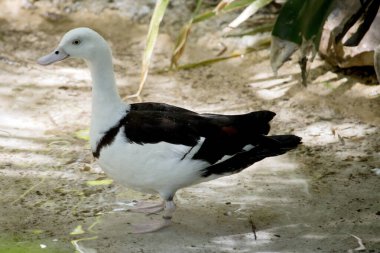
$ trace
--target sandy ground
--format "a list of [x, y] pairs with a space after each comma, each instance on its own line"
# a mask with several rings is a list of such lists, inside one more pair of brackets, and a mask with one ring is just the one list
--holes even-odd
[[[143, 100], [169, 103], [199, 111], [231, 114], [263, 109], [273, 110], [278, 114], [273, 122], [272, 133], [294, 133], [303, 137], [304, 145], [295, 151], [282, 156], [265, 160], [235, 175], [181, 190], [176, 197], [177, 208], [173, 226], [156, 233], [139, 235], [131, 234], [131, 225], [149, 219], [160, 219], [159, 215], [146, 216], [123, 211], [127, 207], [122, 204], [141, 199], [156, 200], [157, 196], [142, 194], [126, 189], [115, 183], [97, 186], [90, 185], [92, 181], [107, 179], [91, 156], [88, 142], [78, 137], [79, 131], [89, 128], [91, 90], [88, 70], [82, 61], [71, 60], [47, 67], [38, 66], [34, 60], [53, 49], [64, 32], [73, 27], [88, 26], [96, 29], [109, 40], [113, 50], [119, 88], [122, 95], [135, 93], [139, 79], [140, 63], [152, 0], [128, 9], [118, 1], [105, 10], [96, 6], [60, 16], [45, 1], [32, 10], [19, 9], [18, 1], [3, 0], [0, 16], [0, 252], [133, 252], [380, 252], [380, 178], [374, 173], [380, 166], [380, 109], [380, 89], [372, 72], [348, 72], [336, 71], [318, 58], [311, 66], [308, 89], [299, 85], [300, 73], [294, 61], [286, 64], [277, 77], [273, 76], [269, 64], [269, 50], [263, 50], [241, 58], [187, 71], [157, 73], [168, 65], [176, 31], [189, 14], [186, 8], [173, 6], [184, 15], [166, 15], [154, 56], [152, 70], [142, 96]], [[190, 62], [213, 57], [221, 50], [220, 41], [225, 42], [230, 51], [238, 50], [242, 42], [249, 43], [251, 38], [237, 39], [221, 39], [217, 28], [223, 20], [218, 19], [196, 26], [182, 62]]]

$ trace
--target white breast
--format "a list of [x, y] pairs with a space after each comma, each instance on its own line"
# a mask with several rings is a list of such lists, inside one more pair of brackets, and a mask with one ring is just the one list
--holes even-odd
[[[99, 162], [102, 168], [109, 176], [125, 186], [141, 191], [148, 192], [156, 192], [165, 195], [165, 193], [173, 193], [178, 189], [199, 182], [201, 178], [201, 170], [209, 165], [207, 162], [198, 160], [191, 160], [187, 154], [192, 147], [181, 145], [177, 145], [164, 142], [153, 144], [145, 144], [141, 145], [134, 143], [129, 143], [126, 138], [124, 132], [124, 127], [122, 127], [116, 137], [112, 144], [103, 148], [100, 153]], [[191, 151], [199, 149], [196, 145]]]
[[111, 104], [104, 105], [94, 104], [92, 108], [93, 112], [91, 116], [90, 142], [92, 151], [96, 151], [96, 147], [100, 140], [107, 131], [111, 128], [118, 124], [119, 121], [125, 116], [126, 112], [130, 109], [130, 105], [122, 103], [116, 103], [112, 107]]

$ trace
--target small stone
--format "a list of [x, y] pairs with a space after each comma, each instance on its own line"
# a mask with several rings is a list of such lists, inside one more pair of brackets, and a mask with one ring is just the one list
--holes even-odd
[[86, 171], [84, 172], [89, 171], [91, 170], [91, 167], [90, 166], [86, 164], [87, 165], [84, 165], [81, 169], [81, 171]]

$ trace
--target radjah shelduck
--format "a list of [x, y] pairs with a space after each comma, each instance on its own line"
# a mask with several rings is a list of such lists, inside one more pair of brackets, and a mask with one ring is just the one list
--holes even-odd
[[92, 80], [92, 108], [90, 134], [90, 142], [93, 155], [107, 175], [122, 185], [143, 192], [159, 194], [164, 202], [154, 205], [139, 204], [133, 209], [146, 213], [163, 211], [163, 220], [135, 226], [135, 232], [140, 233], [156, 231], [169, 225], [175, 209], [173, 198], [179, 189], [199, 183], [234, 174], [267, 157], [280, 155], [297, 147], [301, 142], [301, 138], [294, 135], [267, 135], [270, 129], [269, 121], [276, 115], [270, 111], [258, 111], [240, 115], [201, 114], [182, 108], [162, 103], [134, 103], [130, 104], [123, 102], [118, 93], [114, 75], [111, 50], [104, 38], [92, 29], [86, 28], [76, 28], [66, 33], [55, 50], [50, 54], [40, 58], [37, 62], [42, 65], [48, 65], [71, 57], [84, 59], [90, 68]]

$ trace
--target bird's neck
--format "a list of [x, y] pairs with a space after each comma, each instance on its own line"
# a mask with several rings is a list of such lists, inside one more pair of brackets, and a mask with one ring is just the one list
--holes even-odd
[[92, 102], [91, 125], [91, 131], [90, 136], [93, 141], [97, 141], [99, 134], [107, 130], [115, 125], [125, 113], [129, 105], [125, 104], [120, 97], [116, 85], [112, 62], [112, 56], [110, 50], [104, 50], [104, 52], [97, 52], [97, 55], [91, 61], [87, 61], [91, 72], [92, 82]]
[[90, 68], [93, 85], [92, 92], [92, 113], [98, 113], [103, 109], [112, 107], [116, 106], [120, 106], [122, 102], [117, 89], [113, 68], [111, 55], [105, 52], [103, 56], [96, 57], [100, 60], [88, 62]]

